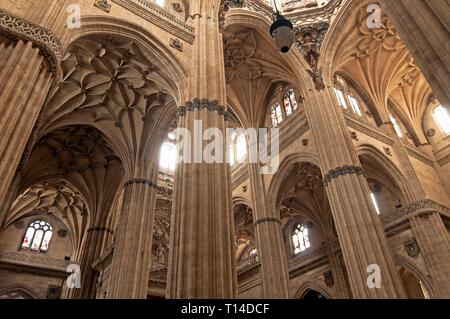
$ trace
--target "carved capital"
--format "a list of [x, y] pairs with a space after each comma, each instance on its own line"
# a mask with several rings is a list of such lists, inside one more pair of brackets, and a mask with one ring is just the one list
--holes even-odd
[[362, 167], [360, 166], [349, 166], [345, 166], [336, 168], [336, 169], [329, 171], [329, 173], [325, 175], [323, 179], [323, 183], [325, 187], [333, 180], [341, 176], [354, 174], [359, 175], [364, 175], [364, 171]]
[[17, 41], [19, 40], [32, 42], [35, 47], [39, 48], [40, 52], [47, 59], [49, 66], [49, 71], [53, 74], [55, 74], [60, 61], [62, 57], [63, 48], [58, 38], [51, 31], [31, 22], [0, 9], [0, 34], [13, 41]]
[[128, 180], [125, 184], [125, 188], [126, 187], [133, 185], [141, 184], [142, 185], [147, 185], [155, 189], [157, 188], [157, 185], [152, 181], [148, 179], [130, 179], [132, 180]]
[[201, 99], [197, 98], [190, 102], [186, 102], [184, 106], [179, 107], [177, 114], [178, 117], [185, 117], [188, 112], [192, 112], [196, 110], [200, 111], [205, 109], [211, 112], [217, 111], [218, 114], [224, 116], [226, 121], [229, 117], [228, 112], [226, 111], [224, 106], [219, 104], [217, 100], [210, 101], [207, 99]]
[[280, 219], [273, 217], [266, 217], [268, 218], [263, 218], [256, 221], [255, 221], [254, 225], [255, 227], [260, 224], [265, 223], [277, 223], [281, 225], [281, 223]]

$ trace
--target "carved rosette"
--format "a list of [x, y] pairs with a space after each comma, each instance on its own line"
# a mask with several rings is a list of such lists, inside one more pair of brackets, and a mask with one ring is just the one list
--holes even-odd
[[61, 60], [63, 51], [62, 46], [59, 40], [51, 31], [31, 22], [27, 21], [8, 12], [0, 9], [0, 34], [13, 41], [17, 41], [19, 40], [32, 42], [35, 47], [37, 47], [48, 62], [49, 70], [52, 74], [56, 74], [57, 68]]

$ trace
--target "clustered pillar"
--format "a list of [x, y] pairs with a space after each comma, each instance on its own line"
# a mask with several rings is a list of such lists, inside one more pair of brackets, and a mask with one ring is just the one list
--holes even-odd
[[[396, 270], [394, 259], [390, 251], [386, 236], [380, 220], [376, 213], [370, 198], [370, 190], [346, 125], [343, 114], [333, 97], [332, 86], [321, 91], [315, 90], [310, 91], [309, 98], [314, 108], [310, 110], [309, 105], [305, 105], [307, 116], [316, 141], [324, 177], [324, 183], [330, 203], [350, 282], [353, 296], [357, 298], [404, 298], [405, 294], [401, 280]], [[368, 281], [373, 265], [379, 267], [382, 285], [378, 288], [371, 288]]]
[[[18, 40], [13, 42], [6, 41], [0, 44], [0, 111], [2, 115], [0, 119], [0, 174], [2, 182], [0, 184], [0, 207], [8, 207], [4, 202], [8, 197], [8, 192], [22, 156], [28, 142], [52, 81], [52, 75], [43, 65], [44, 59], [38, 48], [34, 48], [31, 41]], [[1, 224], [6, 211], [1, 211], [0, 216], [0, 224]]]
[[252, 200], [254, 207], [253, 212], [253, 216], [255, 231], [256, 243], [261, 264], [261, 272], [260, 272], [263, 294], [263, 298], [274, 299], [278, 298], [285, 299], [289, 298], [289, 274], [282, 233], [281, 221], [279, 216], [279, 212], [270, 211], [268, 208], [267, 198], [263, 182], [259, 164], [251, 163], [249, 166], [250, 178], [252, 193]]
[[[179, 164], [176, 171], [174, 199], [172, 213], [167, 298], [237, 298], [237, 283], [235, 259], [234, 226], [232, 207], [231, 170], [226, 160], [226, 152], [222, 153], [220, 160], [210, 164], [204, 161], [188, 163], [184, 162]], [[208, 128], [216, 128], [226, 134], [226, 88], [224, 70], [222, 37], [219, 31], [218, 16], [218, 1], [196, 1], [191, 7], [196, 40], [192, 48], [191, 70], [188, 82], [187, 103], [179, 109], [178, 128], [185, 129], [194, 135], [195, 120], [202, 125], [201, 136]], [[203, 151], [205, 145], [210, 143], [204, 142], [201, 149]], [[222, 146], [226, 150], [226, 145], [224, 140]]]
[[436, 298], [450, 298], [450, 241], [449, 234], [442, 220], [441, 215], [437, 212], [429, 211], [431, 212], [422, 213], [410, 218], [411, 229], [417, 241], [421, 254], [424, 259], [425, 263], [430, 274], [433, 285]]
[[137, 178], [128, 180], [125, 184], [125, 191], [119, 224], [117, 230], [117, 237], [115, 243], [113, 258], [111, 268], [111, 285], [108, 291], [108, 298], [115, 299], [146, 299], [147, 295], [149, 271], [151, 266], [151, 250], [152, 234], [154, 218], [154, 211], [156, 199], [156, 173], [154, 178], [149, 179], [143, 178]]

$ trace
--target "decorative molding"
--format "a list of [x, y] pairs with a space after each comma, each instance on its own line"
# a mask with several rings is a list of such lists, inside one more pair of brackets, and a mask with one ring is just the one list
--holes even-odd
[[436, 129], [432, 128], [433, 129], [429, 129], [426, 133], [427, 136], [430, 137], [434, 137], [436, 134]]
[[92, 264], [92, 268], [99, 272], [107, 268], [112, 262], [114, 249], [114, 245], [112, 245], [107, 248], [105, 253]]
[[219, 104], [218, 100], [210, 101], [207, 99], [201, 99], [197, 98], [190, 102], [186, 102], [184, 106], [180, 106], [178, 110], [177, 115], [179, 117], [185, 117], [188, 112], [192, 112], [196, 110], [200, 111], [205, 109], [211, 112], [217, 111], [218, 115], [223, 115], [227, 120], [228, 116], [228, 113], [223, 105], [219, 105]]
[[128, 181], [123, 185], [126, 187], [133, 185], [139, 185], [139, 184], [143, 185], [147, 185], [156, 189], [157, 185], [152, 181], [148, 179], [132, 179]]
[[415, 238], [409, 240], [404, 243], [404, 247], [409, 257], [416, 258], [419, 256], [420, 252], [420, 248]]
[[332, 288], [334, 285], [334, 279], [333, 274], [331, 270], [330, 270], [323, 273], [325, 284], [328, 286], [326, 287]]
[[418, 201], [410, 204], [394, 213], [385, 216], [381, 216], [382, 222], [385, 224], [391, 224], [399, 221], [405, 218], [410, 217], [413, 215], [422, 214], [433, 212], [436, 212], [445, 215], [450, 216], [450, 209], [430, 199]]
[[109, 1], [107, 0], [96, 0], [94, 4], [94, 6], [108, 13], [110, 13], [111, 8], [111, 4], [107, 2]]
[[450, 164], [450, 154], [447, 155], [443, 157], [438, 160], [438, 164], [441, 166], [444, 166], [448, 164], [449, 162]]
[[249, 178], [249, 174], [247, 165], [245, 164], [240, 164], [233, 167], [232, 168], [232, 186], [233, 190], [235, 189], [243, 183]]
[[347, 114], [345, 114], [345, 118], [346, 120], [347, 126], [377, 140], [382, 142], [392, 147], [395, 143], [395, 141], [389, 137], [379, 131], [377, 128], [366, 125], [358, 121], [354, 118], [351, 116]]
[[190, 44], [193, 44], [195, 39], [194, 28], [177, 19], [176, 17], [149, 1], [141, 0], [110, 0], [113, 2], [132, 12], [136, 15], [148, 21], [166, 31], [180, 38]]
[[433, 167], [433, 164], [434, 162], [424, 154], [413, 148], [407, 144], [404, 144], [406, 151], [409, 156], [413, 157], [426, 164]]
[[8, 12], [0, 9], [0, 34], [14, 41], [20, 40], [32, 42], [35, 47], [37, 47], [48, 62], [49, 66], [49, 71], [55, 76], [60, 60], [61, 61], [63, 49], [61, 43], [54, 33], [49, 30], [38, 25], [23, 19]]
[[277, 223], [281, 225], [282, 224], [280, 219], [279, 218], [271, 217], [266, 217], [268, 218], [263, 218], [258, 220], [254, 222], [254, 225], [255, 227], [259, 225], [259, 224], [266, 223]]
[[361, 166], [357, 166], [351, 165], [353, 166], [344, 165], [346, 166], [339, 167], [328, 172], [323, 179], [323, 183], [325, 187], [333, 180], [337, 178], [342, 176], [355, 174], [359, 176], [364, 175], [364, 170]]
[[183, 45], [181, 41], [177, 38], [171, 38], [170, 41], [170, 46], [175, 49], [181, 52], [183, 52], [184, 48], [183, 50]]
[[107, 227], [103, 227], [97, 226], [96, 227], [92, 227], [87, 230], [88, 234], [90, 232], [106, 232], [111, 234], [114, 235], [114, 231], [111, 229]]
[[51, 258], [45, 255], [41, 254], [28, 253], [22, 252], [18, 252], [0, 251], [0, 263], [10, 264], [17, 265], [40, 268], [50, 270], [57, 271], [66, 272], [68, 266], [76, 263], [69, 261]]

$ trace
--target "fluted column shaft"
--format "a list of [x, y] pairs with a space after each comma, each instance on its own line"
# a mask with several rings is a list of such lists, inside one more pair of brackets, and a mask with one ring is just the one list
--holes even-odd
[[122, 210], [117, 231], [117, 234], [111, 268], [110, 286], [108, 292], [108, 299], [146, 299], [148, 287], [148, 278], [151, 265], [151, 249], [152, 235], [156, 197], [155, 182], [151, 180], [141, 179], [135, 179], [128, 181], [125, 185], [125, 191]]
[[[13, 44], [4, 43], [0, 45], [0, 112], [1, 116], [0, 121], [0, 177], [2, 181], [0, 185], [0, 207], [8, 206], [4, 203], [7, 199], [9, 189], [26, 146], [51, 84], [52, 76], [43, 65], [43, 58], [39, 53], [39, 49], [33, 47], [33, 43], [20, 40]], [[5, 215], [5, 211], [0, 211], [0, 225]]]
[[[234, 227], [232, 208], [231, 172], [224, 153], [222, 159], [213, 163], [202, 161], [188, 163], [184, 162], [178, 165], [175, 178], [175, 187], [172, 213], [167, 295], [169, 298], [235, 298], [237, 294], [237, 281], [235, 260]], [[179, 118], [178, 125], [179, 129], [186, 129], [194, 136], [195, 121], [200, 121], [202, 128], [199, 133], [201, 139], [205, 131], [210, 128], [216, 128], [225, 135], [226, 129], [224, 114], [226, 110], [226, 89], [223, 56], [223, 45], [218, 23], [218, 1], [193, 1], [191, 9], [196, 38], [191, 54], [191, 67], [186, 97], [189, 107], [183, 111]], [[209, 142], [203, 140], [202, 151]], [[225, 140], [221, 146], [226, 151]]]
[[255, 228], [256, 243], [261, 264], [261, 277], [263, 292], [263, 298], [270, 299], [281, 298], [285, 299], [289, 298], [289, 275], [287, 261], [283, 240], [281, 221], [277, 212], [272, 212], [268, 209], [266, 192], [263, 183], [259, 164], [250, 163], [249, 167], [253, 208], [253, 217]]
[[[234, 224], [232, 212], [231, 187], [231, 173], [228, 165], [219, 163], [211, 164], [202, 163], [196, 164], [183, 163], [178, 166], [175, 181], [175, 189], [172, 213], [170, 255], [168, 281], [168, 298], [236, 298], [237, 286], [234, 245]], [[194, 119], [201, 120], [205, 127], [216, 127], [224, 130], [226, 126], [223, 117], [214, 111], [202, 110], [188, 113], [186, 117], [180, 118], [179, 125], [192, 131]]]
[[450, 8], [448, 0], [404, 0], [400, 1], [382, 0], [380, 2], [384, 11], [391, 18], [403, 41], [404, 41], [418, 65], [427, 79], [434, 92], [442, 104], [450, 111], [450, 57], [449, 53], [450, 47]]
[[[347, 268], [353, 296], [357, 298], [400, 298], [405, 297], [403, 286], [396, 270], [394, 260], [391, 252], [380, 220], [370, 199], [370, 191], [355, 149], [348, 131], [344, 116], [335, 99], [331, 87], [321, 91], [313, 91], [310, 95], [311, 104], [305, 105], [305, 109], [317, 146], [324, 178], [324, 182], [342, 250], [345, 263]], [[369, 276], [368, 269], [369, 265], [378, 265], [381, 272], [381, 288], [369, 288], [367, 282]]]
[[421, 214], [410, 219], [410, 223], [412, 231], [416, 239], [428, 270], [432, 278], [432, 282], [436, 296], [432, 297], [439, 298], [450, 298], [450, 240], [448, 232], [439, 213], [437, 212], [432, 212], [427, 214]]

